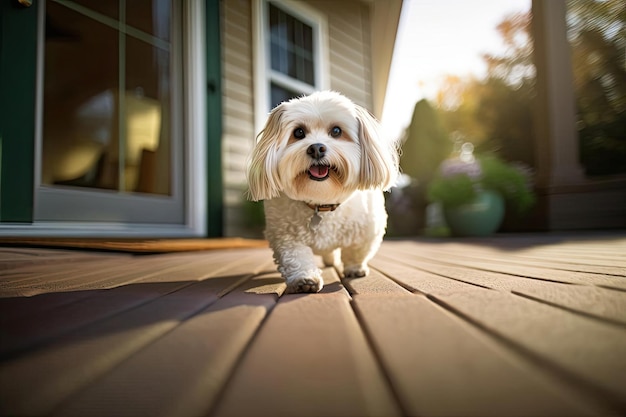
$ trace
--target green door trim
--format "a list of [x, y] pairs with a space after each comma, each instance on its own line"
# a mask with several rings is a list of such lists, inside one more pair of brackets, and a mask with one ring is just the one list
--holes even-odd
[[37, 26], [39, 1], [34, 2], [31, 7], [21, 7], [16, 0], [0, 1], [0, 157], [0, 222], [32, 223], [33, 217], [34, 157], [36, 113]]
[[206, 18], [205, 22], [206, 44], [206, 75], [207, 85], [206, 112], [207, 134], [207, 153], [206, 157], [207, 171], [207, 237], [223, 237], [223, 196], [222, 173], [222, 116], [221, 61], [220, 10], [220, 0], [207, 0], [205, 10]]

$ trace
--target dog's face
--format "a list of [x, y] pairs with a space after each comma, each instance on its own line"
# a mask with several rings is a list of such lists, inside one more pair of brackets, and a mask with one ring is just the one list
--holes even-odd
[[330, 92], [319, 92], [309, 96], [282, 103], [272, 111], [253, 151], [248, 168], [248, 178], [250, 197], [254, 200], [270, 199], [283, 193], [290, 198], [316, 204], [327, 204], [344, 202], [356, 189], [379, 188], [385, 189], [393, 185], [397, 172], [397, 154], [392, 142], [383, 140], [380, 136], [378, 122], [365, 110], [338, 93]]

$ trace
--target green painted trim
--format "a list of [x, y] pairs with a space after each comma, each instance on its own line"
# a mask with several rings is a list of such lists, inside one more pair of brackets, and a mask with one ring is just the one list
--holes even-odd
[[222, 155], [222, 99], [221, 76], [220, 10], [220, 0], [206, 0], [206, 45], [207, 111], [206, 115], [207, 127], [207, 224], [207, 237], [221, 237], [224, 232], [223, 221], [224, 217], [223, 208]]
[[33, 222], [33, 206], [36, 92], [37, 36], [38, 7], [41, 2], [36, 0], [31, 7], [26, 8], [19, 5], [15, 0], [0, 1], [0, 150], [0, 222]]

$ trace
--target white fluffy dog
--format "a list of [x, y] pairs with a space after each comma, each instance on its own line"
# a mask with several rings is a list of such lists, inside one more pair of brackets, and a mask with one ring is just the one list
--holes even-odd
[[367, 264], [379, 248], [385, 231], [387, 219], [382, 191], [394, 185], [398, 171], [398, 155], [395, 142], [382, 138], [379, 124], [369, 112], [338, 93], [326, 91], [281, 103], [271, 112], [264, 128], [257, 137], [257, 142], [249, 161], [247, 174], [250, 198], [255, 201], [264, 200], [266, 226], [265, 235], [273, 250], [278, 269], [286, 281], [288, 292], [319, 292], [323, 286], [322, 274], [313, 255], [321, 255], [325, 266], [338, 266], [341, 259], [344, 277], [362, 277], [369, 273]]

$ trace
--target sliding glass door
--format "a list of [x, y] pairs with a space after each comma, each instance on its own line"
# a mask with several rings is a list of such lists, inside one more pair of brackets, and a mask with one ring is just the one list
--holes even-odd
[[41, 10], [40, 21], [38, 112], [38, 142], [35, 169], [35, 221], [94, 222], [180, 224], [185, 222], [185, 183], [183, 113], [181, 2], [172, 0], [89, 0], [63, 1], [49, 0]]

